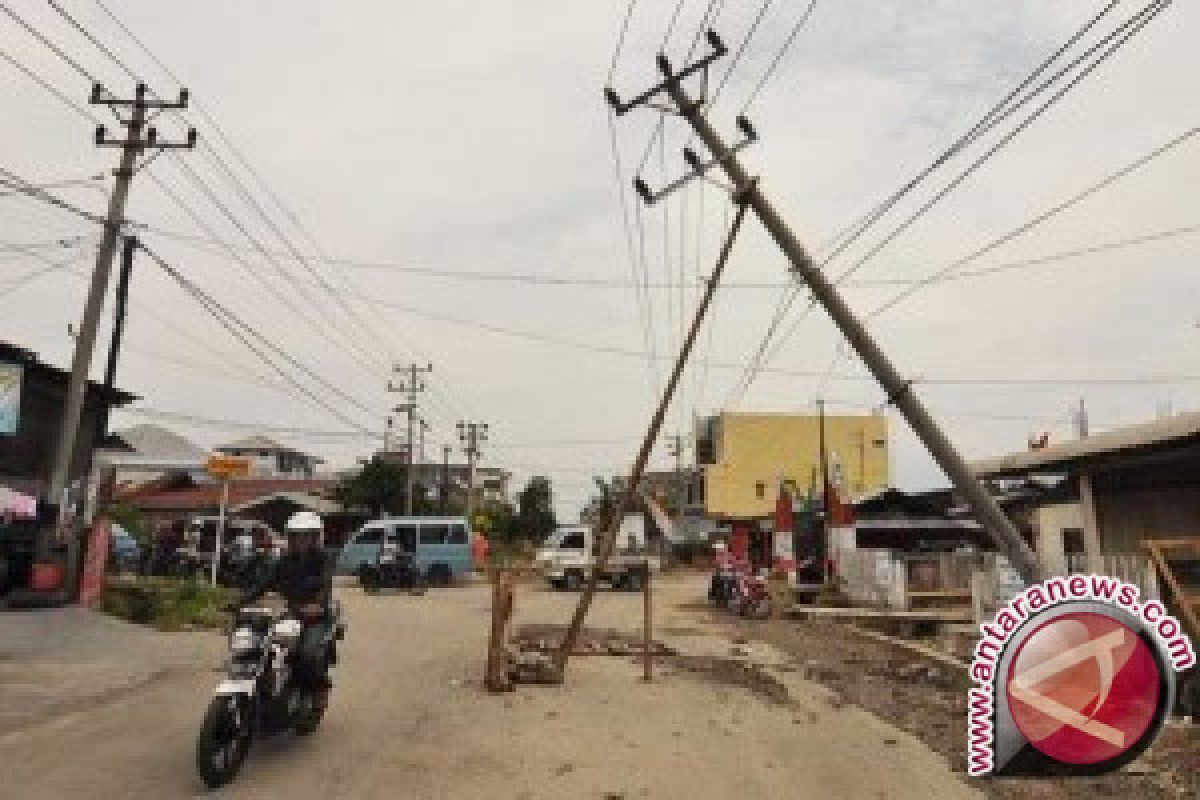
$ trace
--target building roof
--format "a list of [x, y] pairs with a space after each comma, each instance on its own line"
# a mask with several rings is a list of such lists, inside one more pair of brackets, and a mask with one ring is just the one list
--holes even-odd
[[164, 458], [198, 460], [202, 461], [207, 454], [204, 450], [186, 438], [163, 427], [151, 424], [140, 424], [114, 433], [140, 456]]
[[[48, 364], [39, 360], [36, 353], [9, 342], [0, 340], [0, 361], [20, 364], [32, 376], [37, 376], [47, 383], [60, 385], [65, 387], [69, 384], [70, 372]], [[87, 393], [89, 398], [102, 399], [112, 407], [124, 406], [138, 399], [138, 396], [115, 387], [105, 394], [103, 384], [89, 380], [87, 384]]]
[[[222, 488], [218, 483], [186, 487], [132, 492], [119, 498], [144, 511], [192, 511], [218, 507], [220, 500]], [[230, 481], [228, 501], [230, 507], [242, 506], [262, 498], [280, 493], [298, 493], [320, 496], [336, 485], [336, 481], [324, 479], [247, 479]]]
[[1031, 474], [1063, 473], [1117, 456], [1163, 449], [1185, 444], [1200, 442], [1200, 413], [1192, 412], [1177, 415], [1147, 423], [1124, 427], [1045, 447], [974, 462], [970, 465], [978, 476], [990, 478], [1014, 477]]

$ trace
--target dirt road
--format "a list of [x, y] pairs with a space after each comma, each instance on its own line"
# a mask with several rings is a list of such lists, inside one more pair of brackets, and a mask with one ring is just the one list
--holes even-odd
[[[741, 659], [764, 663], [786, 689], [784, 698], [764, 696], [676, 666], [648, 685], [639, 680], [640, 668], [627, 657], [583, 656], [573, 660], [565, 687], [521, 687], [511, 695], [491, 696], [479, 689], [489, 608], [487, 587], [475, 586], [425, 594], [365, 596], [353, 589], [342, 590], [350, 627], [330, 713], [318, 733], [306, 739], [282, 738], [257, 744], [236, 784], [216, 796], [255, 798], [731, 798], [952, 798], [973, 796], [943, 760], [914, 739], [798, 677], [786, 658], [760, 645], [733, 648]], [[202, 794], [192, 763], [194, 736], [216, 676], [214, 663], [204, 663], [92, 708], [0, 737], [0, 767], [6, 796], [29, 798], [177, 798]], [[729, 658], [731, 646], [703, 616], [676, 607], [699, 599], [701, 584], [695, 578], [663, 586], [659, 619], [664, 641], [684, 654]], [[523, 586], [517, 598], [517, 623], [565, 621], [575, 597]], [[641, 611], [637, 596], [604, 593], [592, 611], [591, 625], [635, 630]]]

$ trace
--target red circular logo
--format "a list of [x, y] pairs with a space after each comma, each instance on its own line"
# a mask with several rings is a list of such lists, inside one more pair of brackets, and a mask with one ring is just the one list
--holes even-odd
[[1134, 630], [1113, 617], [1091, 612], [1077, 612], [1060, 615], [1038, 627], [1022, 642], [1012, 662], [1006, 686], [1012, 718], [1026, 741], [1046, 756], [1067, 764], [1093, 765], [1118, 757], [1138, 744], [1155, 722], [1161, 688], [1160, 667], [1149, 646]]

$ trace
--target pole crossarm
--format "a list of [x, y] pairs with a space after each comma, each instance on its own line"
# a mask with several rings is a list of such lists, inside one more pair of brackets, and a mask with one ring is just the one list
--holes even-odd
[[621, 101], [616, 91], [611, 87], [606, 87], [604, 91], [606, 99], [618, 116], [623, 115], [634, 108], [648, 104], [655, 96], [669, 91], [671, 87], [698, 72], [706, 71], [709, 66], [727, 53], [727, 48], [714, 30], [707, 30], [706, 37], [712, 50], [708, 55], [677, 73], [672, 73], [669, 62], [665, 55], [660, 53], [657, 59], [660, 68], [666, 77], [662, 82], [627, 101]]

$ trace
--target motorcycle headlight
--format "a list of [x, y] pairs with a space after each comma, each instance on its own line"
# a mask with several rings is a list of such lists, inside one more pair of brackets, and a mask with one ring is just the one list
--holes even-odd
[[230, 640], [230, 649], [235, 657], [247, 654], [257, 650], [259, 646], [259, 641], [258, 637], [252, 630], [245, 628], [235, 630], [231, 635]]

